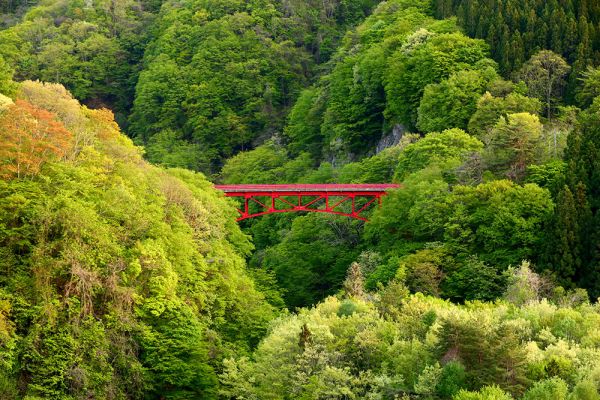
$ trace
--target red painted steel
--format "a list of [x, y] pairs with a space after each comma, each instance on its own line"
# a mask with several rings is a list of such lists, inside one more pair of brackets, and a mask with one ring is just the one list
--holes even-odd
[[[401, 188], [396, 184], [299, 184], [269, 185], [244, 184], [240, 185], [216, 185], [215, 188], [223, 191], [227, 197], [240, 197], [244, 199], [243, 209], [237, 209], [241, 215], [237, 221], [274, 213], [293, 212], [320, 212], [346, 216], [366, 221], [368, 220], [360, 214], [367, 210], [375, 202], [381, 205], [381, 198], [386, 195], [388, 190]], [[346, 202], [351, 202], [351, 207], [349, 211], [340, 209]], [[250, 211], [251, 202], [259, 206], [259, 211]], [[298, 199], [292, 202], [290, 198]], [[356, 204], [358, 199], [360, 204]]]

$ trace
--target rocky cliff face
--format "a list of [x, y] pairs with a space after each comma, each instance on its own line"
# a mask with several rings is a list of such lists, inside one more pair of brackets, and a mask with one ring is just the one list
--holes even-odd
[[406, 132], [405, 126], [400, 124], [396, 124], [390, 133], [382, 137], [377, 144], [375, 151], [376, 155], [387, 148], [397, 145], [400, 141]]
[[[325, 160], [335, 166], [340, 166], [350, 162], [358, 161], [359, 157], [355, 154], [349, 151], [341, 138], [337, 138], [330, 143], [329, 148], [329, 156]], [[388, 134], [383, 133], [383, 135], [374, 148], [365, 153], [366, 156], [370, 156], [378, 154], [387, 148], [398, 145], [407, 132], [405, 126], [397, 123]]]

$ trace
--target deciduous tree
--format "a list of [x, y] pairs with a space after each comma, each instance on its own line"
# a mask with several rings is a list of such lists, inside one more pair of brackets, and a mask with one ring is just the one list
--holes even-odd
[[524, 65], [520, 71], [519, 76], [527, 85], [529, 90], [529, 94], [543, 101], [546, 109], [547, 118], [550, 119], [554, 114], [554, 109], [559, 100], [566, 83], [565, 77], [570, 72], [570, 67], [563, 57], [547, 49], [536, 54]]
[[502, 117], [484, 140], [488, 143], [483, 155], [487, 167], [496, 174], [518, 181], [522, 180], [525, 175], [527, 166], [533, 163], [536, 159], [536, 154], [542, 133], [542, 125], [537, 116], [526, 113], [517, 113]]
[[22, 100], [17, 100], [15, 104], [9, 107], [0, 117], [0, 176], [4, 178], [21, 178], [31, 176], [38, 173], [43, 163], [55, 157], [59, 158], [65, 156], [72, 145], [71, 141], [72, 135], [61, 123], [57, 121], [55, 116], [47, 111], [37, 108]]

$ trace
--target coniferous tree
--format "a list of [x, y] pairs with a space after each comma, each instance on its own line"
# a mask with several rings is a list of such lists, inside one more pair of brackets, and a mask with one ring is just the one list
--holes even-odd
[[361, 268], [360, 264], [356, 262], [353, 262], [348, 270], [346, 279], [344, 282], [344, 288], [348, 296], [359, 299], [364, 296], [364, 279]]
[[551, 250], [550, 266], [563, 286], [571, 286], [576, 273], [581, 267], [581, 242], [578, 240], [580, 236], [575, 199], [569, 187], [565, 186], [560, 192], [557, 199], [557, 209], [553, 223], [553, 229], [548, 245]]
[[[579, 286], [588, 289], [589, 293], [594, 297], [600, 294], [600, 253], [597, 242], [600, 235], [600, 142], [600, 119], [599, 115], [600, 107], [600, 98], [596, 98], [592, 106], [581, 116], [581, 127], [570, 135], [565, 156], [565, 160], [567, 164], [566, 183], [573, 197], [573, 202], [563, 196], [559, 196], [559, 200], [555, 212], [555, 230], [558, 234], [557, 245], [550, 249], [551, 257], [557, 263], [552, 267], [561, 277], [566, 278], [565, 272], [574, 276], [575, 283]], [[565, 256], [565, 246], [573, 245], [570, 256]], [[566, 221], [568, 214], [575, 215], [574, 219]]]
[[[438, 17], [456, 15], [459, 24], [469, 36], [485, 39], [490, 46], [493, 57], [499, 64], [502, 73], [510, 74], [519, 69], [523, 61], [542, 49], [548, 49], [561, 55], [573, 66], [574, 75], [584, 71], [586, 67], [592, 65], [599, 57], [600, 38], [595, 32], [599, 29], [598, 11], [600, 7], [598, 1], [580, 1], [492, 0], [483, 3], [478, 0], [456, 0], [451, 3], [451, 10], [447, 10], [447, 1], [435, 0], [434, 7], [438, 12]], [[577, 87], [576, 76], [570, 78], [567, 90], [567, 98], [571, 98]], [[519, 56], [519, 35], [524, 45], [523, 58]], [[443, 16], [439, 9], [444, 9]]]

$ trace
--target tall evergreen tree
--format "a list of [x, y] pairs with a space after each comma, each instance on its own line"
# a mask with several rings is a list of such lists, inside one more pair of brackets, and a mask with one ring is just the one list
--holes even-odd
[[[566, 193], [560, 196], [555, 212], [555, 232], [559, 232], [558, 241], [551, 251], [556, 264], [552, 267], [561, 277], [566, 278], [568, 274], [574, 274], [575, 283], [579, 286], [588, 289], [593, 298], [600, 294], [600, 248], [597, 243], [597, 238], [600, 238], [600, 97], [597, 97], [591, 107], [582, 114], [580, 128], [571, 134], [565, 156], [567, 164], [566, 181], [573, 198], [572, 202]], [[574, 215], [576, 218], [568, 218], [568, 214]], [[565, 246], [570, 248], [567, 256]]]
[[580, 235], [575, 198], [567, 185], [558, 194], [557, 207], [553, 223], [553, 229], [547, 244], [550, 250], [550, 266], [563, 286], [571, 286], [576, 272], [580, 270], [581, 266], [581, 242], [578, 240]]
[[[455, 0], [451, 2], [443, 0], [433, 0], [433, 7], [438, 13], [438, 17], [456, 15], [459, 24], [469, 36], [485, 39], [490, 46], [493, 57], [499, 64], [502, 73], [509, 74], [519, 69], [523, 61], [542, 49], [549, 49], [561, 55], [572, 65], [574, 73], [581, 72], [588, 66], [599, 60], [600, 37], [595, 33], [599, 27], [598, 13], [600, 9], [600, 4], [596, 1], [563, 1], [517, 0], [491, 0], [484, 2], [477, 0]], [[568, 98], [574, 94], [577, 86], [576, 77], [571, 77], [568, 88]], [[519, 35], [525, 45], [523, 57], [519, 57], [518, 50]], [[450, 10], [446, 9], [450, 5]]]

